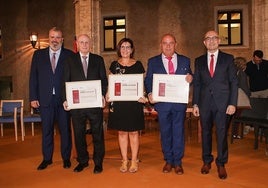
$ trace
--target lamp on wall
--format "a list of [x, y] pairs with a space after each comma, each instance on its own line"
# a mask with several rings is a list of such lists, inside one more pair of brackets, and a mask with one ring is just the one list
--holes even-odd
[[30, 41], [32, 45], [32, 46], [34, 49], [38, 40], [38, 33], [32, 32], [30, 35]]

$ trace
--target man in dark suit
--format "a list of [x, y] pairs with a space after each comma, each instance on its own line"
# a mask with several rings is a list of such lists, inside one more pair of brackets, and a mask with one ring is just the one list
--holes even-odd
[[[73, 125], [75, 144], [77, 152], [77, 160], [79, 164], [74, 168], [74, 172], [81, 172], [84, 168], [88, 167], [89, 155], [87, 150], [86, 133], [86, 122], [88, 119], [91, 127], [94, 148], [93, 155], [93, 159], [95, 166], [93, 171], [95, 174], [100, 173], [104, 170], [102, 165], [105, 152], [104, 142], [103, 123], [103, 110], [100, 106], [96, 108], [71, 109], [71, 114]], [[89, 52], [91, 45], [89, 35], [83, 34], [78, 36], [77, 41], [78, 50], [79, 52], [75, 54], [70, 58], [66, 62], [64, 69], [64, 82], [78, 81], [97, 80], [101, 80], [102, 95], [103, 105], [105, 105], [104, 95], [106, 94], [108, 82], [107, 79], [105, 66], [103, 58], [100, 56]], [[65, 110], [69, 110], [67, 101], [66, 100], [65, 87], [64, 90], [64, 106]], [[83, 69], [83, 65], [85, 66]]]
[[62, 31], [55, 27], [49, 30], [49, 47], [42, 49], [36, 50], [33, 55], [31, 67], [29, 84], [30, 88], [30, 100], [32, 108], [39, 108], [40, 110], [42, 122], [42, 146], [43, 160], [37, 169], [42, 170], [52, 163], [53, 152], [54, 148], [54, 123], [57, 121], [59, 128], [61, 139], [61, 154], [63, 161], [63, 168], [70, 168], [71, 164], [70, 160], [71, 150], [71, 141], [70, 120], [69, 113], [65, 111], [62, 105], [62, 89], [63, 67], [65, 59], [73, 53], [73, 52], [62, 47], [63, 40]]
[[218, 49], [220, 43], [220, 39], [217, 32], [213, 31], [209, 31], [205, 34], [203, 42], [207, 49], [207, 53], [195, 59], [195, 69], [193, 85], [193, 114], [198, 117], [200, 113], [200, 118], [202, 129], [202, 159], [204, 164], [201, 169], [201, 174], [208, 174], [214, 159], [212, 153], [212, 129], [214, 122], [216, 127], [217, 145], [217, 154], [216, 163], [218, 171], [218, 175], [220, 179], [227, 179], [227, 173], [224, 165], [228, 162], [228, 150], [227, 135], [229, 119], [229, 115], [235, 114], [238, 94], [237, 70], [234, 63], [234, 59], [232, 55], [223, 52]]
[[158, 114], [158, 118], [160, 127], [162, 150], [164, 156], [165, 164], [162, 171], [165, 173], [171, 172], [172, 168], [175, 167], [175, 173], [180, 175], [184, 173], [182, 165], [182, 160], [184, 153], [184, 123], [187, 104], [178, 103], [160, 102], [155, 102], [151, 94], [152, 90], [153, 78], [153, 74], [171, 74], [186, 75], [186, 81], [190, 83], [192, 80], [190, 65], [190, 58], [180, 55], [175, 52], [176, 44], [176, 40], [174, 36], [170, 34], [166, 34], [162, 37], [160, 45], [162, 52], [161, 54], [156, 56], [149, 59], [147, 72], [145, 80], [145, 84], [146, 90], [148, 94], [149, 101], [154, 104], [154, 107]]

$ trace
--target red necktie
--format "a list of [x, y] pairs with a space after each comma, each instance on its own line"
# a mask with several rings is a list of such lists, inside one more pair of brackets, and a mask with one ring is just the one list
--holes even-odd
[[87, 76], [87, 60], [86, 62], [87, 56], [82, 56], [83, 60], [82, 62], [83, 66], [83, 70], [85, 75], [86, 78]]
[[172, 60], [171, 62], [172, 57], [166, 57], [168, 60], [168, 64], [169, 74], [174, 74], [175, 73], [174, 68]]
[[52, 67], [53, 73], [55, 73], [56, 65], [56, 53], [53, 53], [51, 61], [51, 65]]
[[210, 76], [213, 77], [214, 73], [214, 54], [211, 54], [210, 65], [209, 72], [210, 70]]

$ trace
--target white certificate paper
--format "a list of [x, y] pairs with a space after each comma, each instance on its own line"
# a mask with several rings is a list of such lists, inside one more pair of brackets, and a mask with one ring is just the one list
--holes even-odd
[[69, 110], [70, 109], [93, 108], [96, 107], [102, 107], [102, 95], [101, 84], [101, 80], [94, 80], [90, 81], [84, 81], [66, 82], [66, 96]]
[[109, 77], [109, 85], [108, 87], [109, 101], [136, 101], [141, 97], [143, 96], [143, 85], [144, 87], [143, 80], [143, 74], [110, 74]]
[[158, 74], [154, 74], [153, 77], [153, 83], [152, 96], [154, 101], [161, 102], [183, 103], [188, 103], [189, 93], [189, 84], [185, 79], [186, 75], [176, 75]]

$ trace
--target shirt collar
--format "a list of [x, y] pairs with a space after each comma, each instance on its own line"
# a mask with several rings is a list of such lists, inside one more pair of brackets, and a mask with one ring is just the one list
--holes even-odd
[[79, 53], [81, 58], [83, 57], [81, 56], [86, 56], [88, 60], [89, 54], [89, 53], [85, 55], [82, 55], [80, 51]]
[[217, 58], [219, 51], [220, 50], [215, 51], [217, 52], [212, 53], [208, 52], [208, 56], [210, 57], [213, 53], [215, 58], [216, 56]]
[[56, 53], [56, 55], [59, 55], [61, 50], [61, 47], [59, 50], [55, 51], [53, 51], [50, 47], [49, 50], [50, 54]]
[[[166, 59], [167, 55], [166, 57], [162, 52], [162, 59]], [[175, 53], [171, 56], [173, 60], [173, 58], [174, 58], [176, 54]]]

